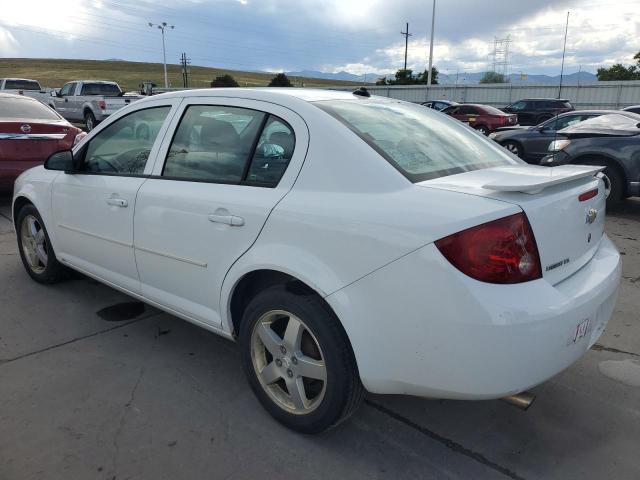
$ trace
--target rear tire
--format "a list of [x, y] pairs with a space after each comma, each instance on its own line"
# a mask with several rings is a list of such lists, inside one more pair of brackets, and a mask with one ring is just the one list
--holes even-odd
[[34, 281], [44, 284], [52, 284], [69, 278], [70, 270], [58, 262], [43, 221], [36, 208], [31, 204], [26, 204], [18, 213], [16, 225], [20, 257], [27, 272]]
[[578, 160], [576, 164], [600, 166], [606, 166], [602, 173], [606, 176], [605, 183], [609, 182], [609, 193], [606, 201], [607, 207], [611, 207], [620, 203], [624, 199], [626, 198], [625, 189], [625, 177], [613, 166], [609, 162], [605, 160], [600, 161], [596, 160], [590, 160], [582, 162]]
[[239, 340], [243, 368], [252, 389], [263, 407], [277, 420], [289, 428], [304, 433], [318, 433], [334, 427], [351, 415], [361, 404], [364, 392], [353, 353], [345, 332], [335, 315], [319, 296], [302, 292], [293, 292], [284, 285], [275, 285], [259, 293], [251, 300], [244, 313], [240, 329]]
[[485, 136], [489, 135], [489, 129], [487, 126], [483, 125], [479, 125], [474, 128], [478, 131], [478, 132]]
[[87, 111], [84, 116], [85, 126], [86, 131], [89, 132], [94, 129], [97, 124], [97, 123], [96, 119], [94, 115], [91, 111]]

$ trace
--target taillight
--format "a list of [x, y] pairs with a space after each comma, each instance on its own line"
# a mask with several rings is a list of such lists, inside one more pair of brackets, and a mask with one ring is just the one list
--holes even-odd
[[77, 145], [80, 141], [88, 135], [86, 132], [79, 132], [75, 137], [73, 142], [73, 146]]
[[524, 282], [541, 278], [542, 274], [538, 250], [533, 232], [527, 218], [524, 213], [519, 213], [467, 229], [436, 241], [435, 245], [448, 261], [465, 274], [477, 280], [490, 283], [503, 284], [512, 284]]
[[101, 110], [105, 110], [106, 108], [106, 104], [105, 100], [100, 100], [98, 103], [98, 105]]
[[586, 201], [598, 195], [598, 187], [594, 189], [590, 190], [579, 195], [578, 199], [581, 203], [582, 202]]

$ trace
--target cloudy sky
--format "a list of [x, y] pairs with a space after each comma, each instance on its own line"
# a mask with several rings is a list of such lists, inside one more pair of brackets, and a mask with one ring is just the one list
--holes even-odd
[[[162, 61], [160, 31], [148, 27], [147, 22], [167, 22], [176, 26], [167, 35], [167, 54], [169, 63], [177, 63], [181, 52], [187, 52], [194, 64], [234, 69], [279, 71], [306, 70], [390, 73], [403, 65], [404, 39], [400, 34], [408, 20], [410, 29], [409, 64], [414, 70], [423, 70], [427, 62], [431, 7], [431, 0], [175, 0], [163, 2], [154, 0], [30, 0], [27, 4], [13, 0], [0, 0], [0, 57], [33, 57], [103, 59], [113, 58], [143, 61]], [[631, 63], [633, 54], [640, 50], [640, 0], [446, 0], [437, 0], [434, 63], [445, 73], [485, 71], [490, 61], [494, 38], [511, 38], [510, 72], [559, 74], [566, 11], [570, 13], [565, 72], [581, 70], [595, 72], [598, 67], [618, 62]]]

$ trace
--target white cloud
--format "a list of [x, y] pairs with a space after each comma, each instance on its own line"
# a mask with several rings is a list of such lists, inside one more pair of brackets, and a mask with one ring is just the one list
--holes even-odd
[[11, 32], [1, 27], [0, 28], [0, 56], [5, 57], [13, 57], [18, 55], [19, 48], [19, 44]]

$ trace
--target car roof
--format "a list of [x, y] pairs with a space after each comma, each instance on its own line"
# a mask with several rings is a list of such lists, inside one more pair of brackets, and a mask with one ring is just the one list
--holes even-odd
[[350, 91], [343, 91], [327, 89], [316, 89], [306, 88], [284, 87], [240, 88], [217, 88], [185, 90], [164, 93], [148, 97], [136, 103], [162, 98], [219, 97], [242, 98], [256, 100], [269, 101], [278, 100], [284, 103], [296, 103], [303, 102], [308, 103], [320, 101], [335, 100], [350, 100], [365, 101], [370, 100], [394, 102], [399, 102], [399, 100], [385, 97], [374, 96], [366, 97], [355, 95]]
[[548, 98], [541, 98], [534, 97], [530, 98], [523, 98], [517, 101], [541, 100], [548, 101], [566, 102], [570, 102], [569, 101], [568, 99]]
[[35, 102], [39, 101], [35, 99], [34, 98], [22, 95], [13, 94], [7, 93], [0, 93], [0, 99], [4, 98], [21, 99], [28, 101], [37, 101]]

